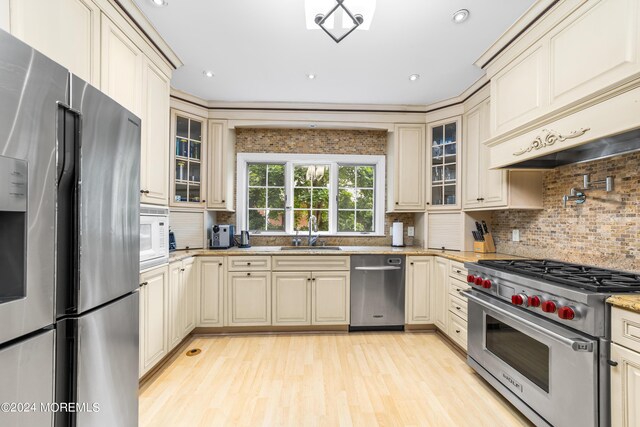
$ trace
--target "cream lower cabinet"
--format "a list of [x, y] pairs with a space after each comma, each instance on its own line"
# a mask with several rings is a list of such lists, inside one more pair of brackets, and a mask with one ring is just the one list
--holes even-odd
[[195, 259], [192, 257], [184, 260], [172, 263], [169, 267], [169, 299], [168, 308], [169, 328], [168, 351], [172, 350], [177, 345], [192, 331], [195, 326], [195, 297], [197, 277], [197, 271], [194, 270], [195, 263]]
[[268, 271], [252, 271], [250, 272], [229, 272], [227, 276], [226, 290], [227, 298], [227, 326], [264, 326], [271, 325], [271, 273]]
[[312, 325], [348, 325], [350, 322], [350, 272], [346, 271], [335, 271], [315, 272], [312, 273]]
[[433, 293], [434, 297], [432, 303], [432, 307], [434, 318], [434, 322], [436, 326], [446, 333], [447, 331], [448, 320], [447, 293], [448, 293], [447, 286], [449, 271], [449, 260], [441, 257], [435, 257], [434, 259], [432, 279]]
[[207, 327], [222, 327], [224, 324], [224, 292], [225, 284], [224, 280], [225, 276], [224, 265], [225, 261], [225, 257], [200, 257], [199, 260], [200, 265], [199, 304], [198, 326]]
[[272, 321], [273, 325], [311, 325], [311, 292], [312, 274], [309, 272], [272, 272]]
[[434, 323], [432, 306], [433, 295], [432, 294], [432, 274], [434, 259], [432, 256], [411, 256], [406, 259], [407, 270], [406, 271], [406, 295], [405, 302], [406, 324], [430, 324]]
[[611, 362], [611, 418], [612, 426], [619, 427], [632, 427], [640, 426], [640, 313], [628, 311], [615, 307], [612, 310], [612, 341], [610, 358]]
[[140, 276], [140, 344], [140, 356], [139, 377], [143, 376], [147, 372], [169, 352], [167, 342], [169, 323], [167, 314], [169, 295], [169, 268], [165, 266], [144, 272]]

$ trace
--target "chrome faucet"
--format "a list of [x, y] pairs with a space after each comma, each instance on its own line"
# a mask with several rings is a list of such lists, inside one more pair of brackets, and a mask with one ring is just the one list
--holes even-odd
[[570, 193], [569, 195], [564, 195], [562, 199], [563, 203], [563, 207], [566, 208], [567, 206], [567, 202], [573, 200], [575, 200], [576, 204], [581, 204], [585, 203], [587, 196], [582, 192], [583, 190], [581, 189], [571, 188]]
[[310, 215], [308, 221], [309, 237], [308, 246], [315, 246], [316, 242], [318, 238], [318, 235], [313, 236], [314, 229], [314, 225], [315, 227], [315, 232], [319, 231], [318, 230], [317, 220], [316, 216], [312, 215]]

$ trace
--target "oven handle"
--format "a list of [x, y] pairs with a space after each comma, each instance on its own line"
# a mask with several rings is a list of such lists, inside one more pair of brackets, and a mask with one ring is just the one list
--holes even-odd
[[539, 332], [549, 336], [571, 347], [574, 351], [587, 352], [593, 352], [593, 343], [579, 338], [571, 339], [544, 328], [534, 323], [522, 318], [515, 318], [512, 313], [504, 309], [486, 302], [485, 300], [474, 295], [468, 290], [466, 290], [460, 293], [470, 300], [488, 309], [492, 310], [510, 318], [511, 319]]

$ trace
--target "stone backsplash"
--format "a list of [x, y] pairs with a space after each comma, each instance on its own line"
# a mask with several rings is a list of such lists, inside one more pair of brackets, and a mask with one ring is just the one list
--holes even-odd
[[[311, 154], [386, 155], [387, 131], [340, 130], [318, 129], [249, 129], [237, 128], [236, 133], [236, 153], [288, 153]], [[410, 246], [414, 244], [414, 237], [407, 237], [407, 226], [414, 226], [414, 214], [385, 214], [385, 236], [329, 236], [318, 239], [329, 245], [356, 246], [387, 246], [391, 244], [391, 238], [389, 232], [392, 222], [397, 221], [403, 222], [405, 231], [404, 243]], [[291, 245], [291, 236], [261, 236], [256, 234], [251, 236], [251, 244], [257, 246], [280, 246]], [[235, 224], [235, 213], [217, 212], [216, 217], [217, 223], [224, 223]]]
[[[560, 167], [545, 173], [543, 210], [533, 211], [512, 210], [494, 212], [492, 218], [493, 232], [498, 252], [529, 257], [546, 258], [640, 272], [640, 152], [613, 158]], [[563, 209], [562, 198], [573, 187], [582, 188], [582, 175], [590, 173], [592, 180], [600, 180], [608, 176], [615, 176], [614, 191], [609, 193], [599, 189], [585, 191], [587, 199], [585, 204], [580, 205], [570, 202]], [[520, 229], [520, 242], [511, 242], [512, 229]]]

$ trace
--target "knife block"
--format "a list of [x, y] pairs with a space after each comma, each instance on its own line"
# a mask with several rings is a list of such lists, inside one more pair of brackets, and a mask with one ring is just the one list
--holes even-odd
[[474, 252], [479, 253], [496, 253], [495, 243], [491, 233], [484, 234], [484, 241], [480, 241], [474, 242]]

